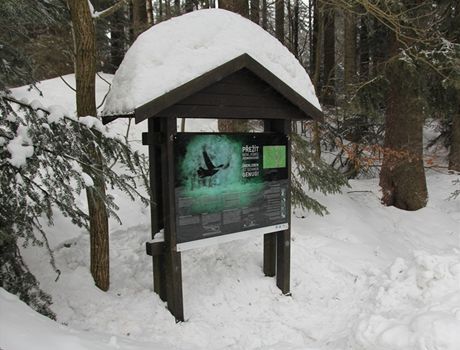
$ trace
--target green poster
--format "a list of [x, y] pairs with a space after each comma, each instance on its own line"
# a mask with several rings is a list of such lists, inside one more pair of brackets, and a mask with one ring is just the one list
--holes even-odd
[[280, 134], [250, 133], [239, 134], [203, 133], [178, 133], [174, 143], [175, 162], [175, 180], [176, 230], [178, 243], [185, 242], [277, 225], [288, 221], [286, 209], [289, 190], [287, 162], [287, 136]]

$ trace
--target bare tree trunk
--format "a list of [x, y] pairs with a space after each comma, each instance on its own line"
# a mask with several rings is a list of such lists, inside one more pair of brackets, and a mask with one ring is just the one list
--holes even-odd
[[124, 56], [125, 47], [125, 43], [126, 39], [124, 31], [124, 15], [122, 11], [117, 11], [112, 14], [110, 21], [110, 57], [111, 73], [115, 73], [122, 61]]
[[259, 0], [251, 0], [251, 12], [250, 14], [251, 20], [257, 24], [259, 24], [260, 20], [260, 13], [259, 15], [260, 8], [260, 4]]
[[[390, 85], [388, 94], [385, 121], [384, 156], [380, 177], [380, 184], [383, 194], [382, 202], [386, 205], [406, 210], [417, 210], [426, 206], [427, 199], [427, 190], [423, 162], [423, 145], [422, 141], [423, 123], [423, 112], [418, 99], [418, 92], [410, 86], [393, 70], [386, 75]], [[390, 44], [390, 57], [398, 55], [400, 47], [394, 34], [392, 34]]]
[[275, 28], [276, 36], [279, 41], [284, 44], [285, 42], [284, 21], [284, 0], [275, 0]]
[[133, 27], [134, 37], [137, 38], [137, 36], [147, 29], [148, 25], [147, 15], [146, 0], [132, 0], [133, 15], [132, 20], [133, 18]]
[[457, 92], [457, 111], [453, 114], [451, 140], [451, 144], [449, 154], [449, 170], [460, 171], [460, 106], [460, 92]]
[[262, 28], [265, 30], [269, 29], [268, 28], [268, 15], [267, 0], [262, 0]]
[[369, 32], [368, 24], [368, 20], [367, 16], [362, 16], [360, 22], [359, 37], [360, 63], [359, 67], [360, 75], [360, 81], [367, 81], [369, 78], [369, 58], [370, 60], [369, 51], [369, 39], [368, 30]]
[[153, 26], [154, 22], [153, 7], [152, 2], [149, 0], [146, 1], [147, 20], [148, 26]]
[[299, 0], [294, 0], [294, 7], [293, 12], [294, 10], [293, 30], [293, 53], [295, 57], [299, 59], [299, 20], [300, 22], [299, 15]]
[[317, 38], [318, 34], [318, 19], [319, 15], [318, 8], [318, 0], [311, 0], [309, 4], [309, 41], [310, 55], [309, 59], [310, 75], [312, 78], [316, 71], [315, 66], [316, 68], [316, 55], [318, 40]]
[[[324, 33], [324, 24], [323, 9], [319, 5], [319, 1], [317, 0], [315, 2], [315, 25], [317, 30], [316, 35], [315, 52], [314, 62], [315, 62], [314, 66], [315, 68], [313, 78], [313, 83], [316, 90], [318, 96], [320, 96], [321, 88], [320, 76], [321, 68], [321, 60], [323, 52], [322, 51], [323, 45], [322, 45]], [[317, 121], [313, 121], [313, 138], [312, 142], [315, 150], [314, 154], [316, 160], [319, 160], [321, 156], [320, 131], [319, 125]]]
[[171, 18], [171, 7], [170, 0], [165, 0], [165, 17], [166, 15], [165, 19], [167, 19]]
[[335, 105], [335, 10], [333, 6], [325, 6], [324, 9], [324, 92], [323, 99], [324, 103], [331, 106]]
[[174, 0], [174, 14], [175, 16], [179, 16], [181, 13], [181, 9], [180, 0]]
[[244, 17], [249, 18], [249, 5], [248, 0], [222, 0], [218, 2], [221, 9], [225, 9], [239, 14], [243, 16]]
[[356, 81], [356, 19], [354, 14], [350, 12], [345, 12], [344, 35], [344, 82], [347, 102], [352, 97], [353, 85]]
[[[76, 0], [68, 0], [68, 4], [71, 14], [75, 51], [75, 65], [77, 100], [77, 116], [97, 116], [95, 98], [95, 75], [96, 71], [95, 52], [95, 29], [88, 2]], [[101, 168], [102, 160], [101, 154], [94, 145], [88, 145], [88, 152], [93, 162], [92, 168], [97, 168], [96, 172], [91, 169], [83, 169], [93, 177], [94, 186], [86, 188], [90, 221], [91, 272], [97, 287], [105, 291], [109, 289], [109, 251], [108, 218], [104, 200], [105, 194], [105, 184]]]

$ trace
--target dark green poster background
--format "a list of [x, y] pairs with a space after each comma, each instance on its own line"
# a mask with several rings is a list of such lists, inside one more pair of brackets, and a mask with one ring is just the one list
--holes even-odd
[[175, 138], [175, 193], [177, 242], [182, 243], [281, 224], [288, 222], [286, 208], [288, 191], [287, 152], [287, 138], [284, 134], [252, 133], [237, 134], [211, 133], [178, 133]]

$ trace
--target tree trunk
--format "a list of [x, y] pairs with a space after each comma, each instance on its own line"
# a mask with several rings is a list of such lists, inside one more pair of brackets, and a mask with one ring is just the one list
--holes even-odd
[[[97, 116], [95, 98], [95, 75], [96, 71], [95, 56], [95, 30], [93, 20], [91, 16], [88, 1], [68, 0], [68, 4], [71, 14], [75, 51], [75, 65], [77, 100], [77, 116]], [[94, 145], [88, 145], [89, 156], [92, 161], [92, 167], [84, 170], [93, 177], [94, 186], [88, 187], [86, 191], [87, 195], [90, 225], [91, 272], [97, 287], [105, 291], [109, 289], [109, 251], [108, 218], [104, 200], [105, 194], [105, 184], [101, 168], [102, 160], [101, 155]], [[98, 169], [95, 173], [92, 168]]]
[[354, 13], [350, 12], [345, 12], [344, 33], [344, 81], [346, 96], [346, 100], [349, 101], [352, 96], [353, 90], [353, 85], [356, 81], [356, 21]]
[[359, 43], [360, 56], [359, 58], [360, 62], [359, 69], [360, 75], [360, 79], [363, 83], [369, 79], [369, 39], [368, 30], [369, 32], [368, 23], [368, 17], [363, 15], [360, 20], [359, 39]]
[[269, 29], [268, 28], [268, 15], [267, 0], [262, 0], [262, 28], [265, 30]]
[[299, 0], [294, 0], [294, 7], [293, 12], [294, 10], [293, 35], [293, 53], [298, 60], [299, 58], [299, 20], [300, 22], [299, 15]]
[[275, 0], [275, 28], [276, 36], [279, 41], [284, 44], [285, 43], [284, 22], [284, 0]]
[[115, 73], [122, 61], [124, 57], [125, 51], [126, 38], [125, 33], [125, 15], [124, 11], [120, 10], [115, 12], [111, 15], [110, 24], [110, 57], [111, 73]]
[[149, 0], [146, 1], [147, 20], [147, 22], [149, 27], [150, 27], [154, 25], [154, 21], [153, 6], [151, 1]]
[[323, 102], [328, 105], [333, 106], [335, 105], [335, 10], [333, 6], [325, 6], [324, 11], [324, 85]]
[[449, 169], [460, 172], [460, 106], [460, 92], [457, 92], [457, 108], [456, 113], [453, 114], [452, 119], [452, 124], [451, 143], [449, 155]]
[[[393, 206], [405, 210], [417, 210], [426, 206], [427, 199], [427, 190], [423, 162], [423, 145], [422, 141], [423, 123], [423, 112], [418, 99], [418, 89], [411, 87], [410, 83], [401, 78], [403, 72], [393, 68], [386, 74], [389, 82], [385, 120], [384, 157], [380, 177], [380, 184], [383, 193], [382, 202], [388, 206]], [[390, 57], [398, 55], [400, 47], [393, 33], [390, 44]]]
[[259, 0], [251, 0], [251, 12], [250, 14], [251, 20], [257, 24], [259, 24], [260, 20], [260, 13], [259, 15], [260, 8], [260, 4]]
[[[319, 20], [319, 13], [318, 0], [311, 0], [309, 7], [309, 25], [310, 31], [309, 29], [310, 49], [310, 58], [309, 56], [310, 62], [310, 76], [313, 77], [316, 71], [316, 61], [317, 53], [316, 55], [318, 44], [319, 44], [318, 40]], [[317, 90], [318, 93], [321, 90], [317, 89]]]
[[[324, 27], [323, 8], [319, 6], [319, 1], [317, 0], [315, 3], [315, 22], [316, 32], [314, 36], [316, 40], [314, 47], [315, 47], [314, 67], [315, 67], [313, 78], [313, 84], [315, 88], [317, 96], [320, 96], [321, 88], [320, 76], [321, 68], [321, 58], [323, 53], [322, 50], [323, 46], [321, 45], [323, 41], [324, 31]], [[317, 121], [313, 121], [313, 138], [312, 142], [315, 151], [314, 154], [316, 160], [319, 160], [321, 156], [321, 146], [320, 142], [321, 138], [319, 125]]]
[[181, 13], [181, 9], [180, 0], [174, 0], [174, 14], [175, 16], [179, 16]]
[[220, 1], [219, 2], [219, 7], [222, 9], [228, 10], [239, 14], [243, 16], [244, 17], [249, 18], [249, 5], [248, 0], [222, 0]]
[[140, 34], [148, 28], [146, 1], [144, 0], [132, 0], [133, 16], [132, 15], [133, 23], [133, 27], [134, 37], [137, 38], [139, 34]]

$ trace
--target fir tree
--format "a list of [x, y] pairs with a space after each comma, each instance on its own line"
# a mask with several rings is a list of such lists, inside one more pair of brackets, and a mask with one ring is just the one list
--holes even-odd
[[[132, 199], [139, 198], [147, 205], [149, 200], [142, 196], [136, 187], [139, 180], [147, 186], [146, 160], [131, 150], [122, 137], [112, 135], [95, 117], [75, 118], [68, 116], [57, 108], [51, 110], [17, 101], [3, 93], [0, 98], [0, 105], [3, 117], [0, 122], [0, 191], [1, 195], [0, 220], [1, 227], [0, 236], [1, 253], [0, 257], [1, 267], [0, 276], [1, 286], [19, 296], [39, 311], [49, 316], [53, 315], [49, 308], [50, 298], [40, 290], [37, 282], [21, 258], [19, 245], [26, 247], [31, 244], [45, 247], [49, 253], [51, 266], [59, 274], [52, 251], [49, 247], [44, 224], [53, 224], [53, 211], [58, 210], [77, 226], [88, 228], [89, 217], [77, 204], [77, 198], [87, 187], [93, 187], [92, 177], [102, 172], [108, 185], [123, 191]], [[92, 165], [88, 150], [89, 145], [98, 147], [103, 160], [101, 169]], [[109, 214], [120, 220], [115, 212], [117, 207], [111, 196], [97, 193], [106, 204]], [[114, 171], [111, 166], [114, 161], [124, 170], [121, 174]]]

